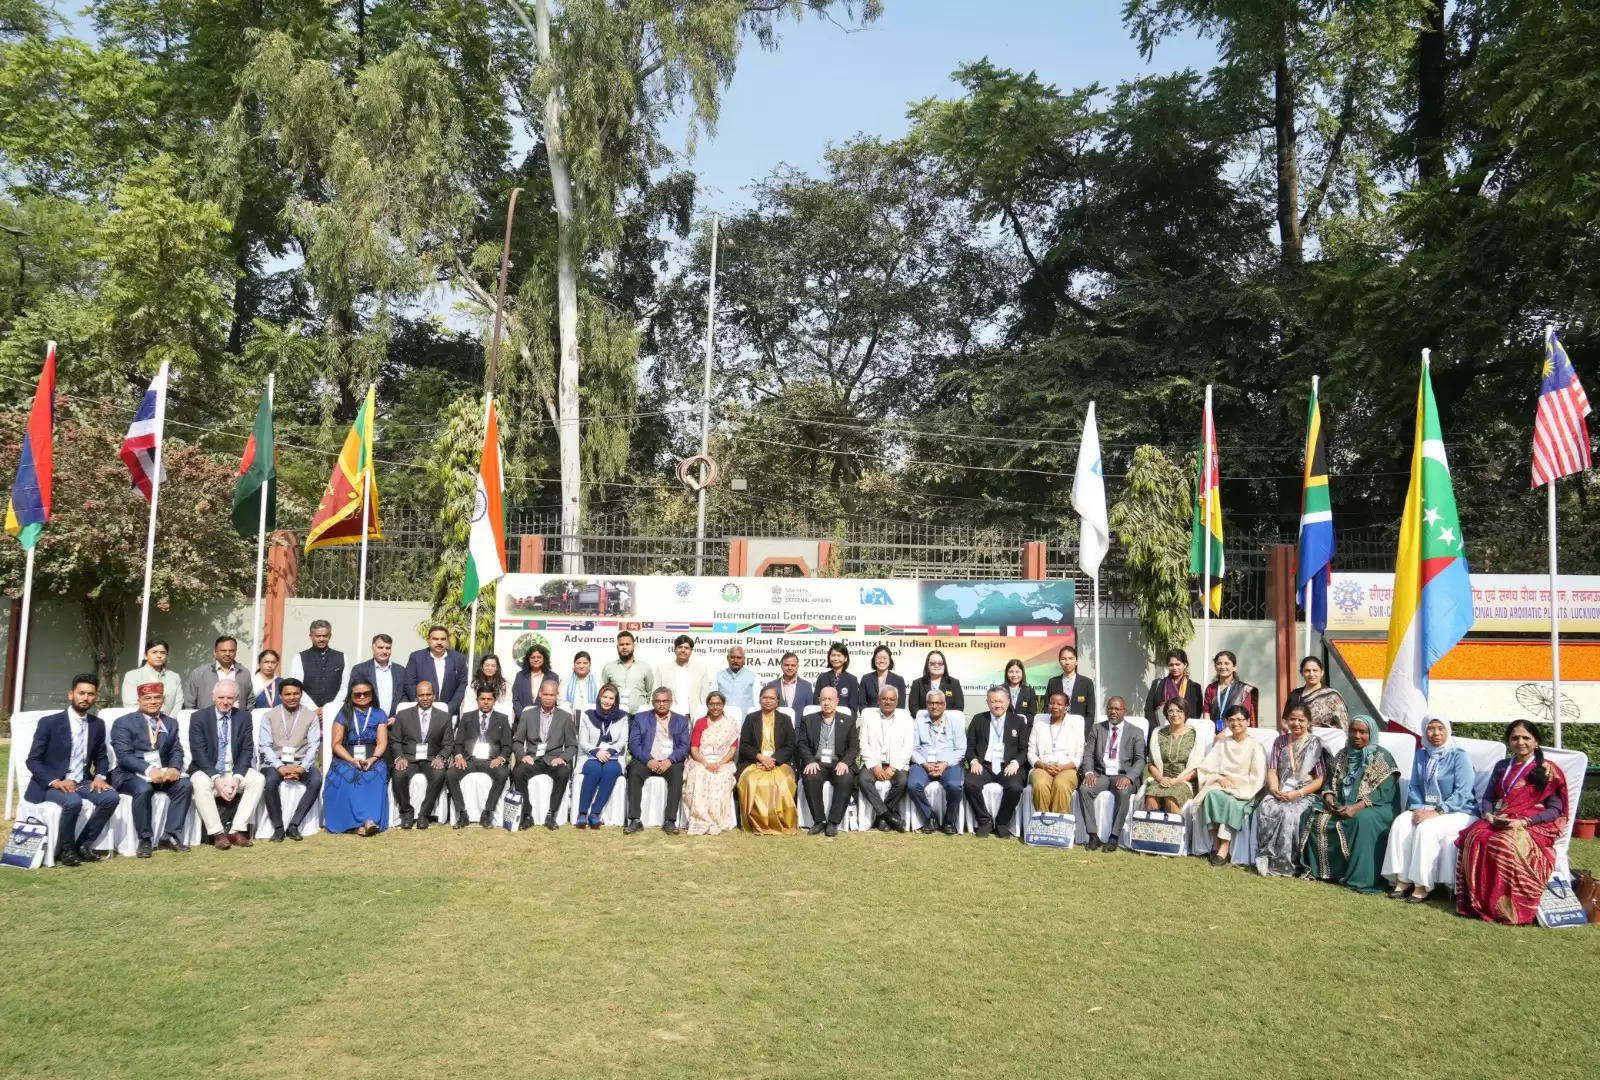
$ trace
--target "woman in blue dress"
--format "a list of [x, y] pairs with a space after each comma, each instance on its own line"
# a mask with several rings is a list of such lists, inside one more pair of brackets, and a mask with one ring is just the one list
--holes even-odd
[[331, 736], [333, 760], [324, 784], [323, 794], [326, 828], [331, 832], [353, 832], [361, 836], [371, 836], [388, 828], [388, 769], [384, 759], [387, 747], [387, 715], [375, 703], [372, 683], [358, 679], [350, 687], [347, 701], [333, 720]]

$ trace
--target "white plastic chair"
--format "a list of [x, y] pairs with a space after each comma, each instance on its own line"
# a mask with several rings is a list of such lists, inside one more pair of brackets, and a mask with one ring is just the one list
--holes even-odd
[[[945, 815], [943, 786], [936, 781], [929, 785], [927, 792], [931, 809], [942, 821]], [[915, 830], [921, 827], [923, 820], [914, 800], [910, 798], [908, 789], [906, 821], [909, 829]], [[947, 709], [945, 715], [945, 724], [953, 724], [964, 729], [966, 718], [964, 711]], [[966, 831], [969, 814], [963, 797], [957, 811], [957, 824], [958, 832]], [[921, 709], [916, 715], [914, 724], [928, 717], [927, 709]], [[952, 768], [961, 768], [959, 763]]]
[[[875, 823], [877, 816], [870, 803], [860, 789], [858, 770], [858, 782], [854, 806], [850, 814], [847, 814], [846, 822], [857, 831], [869, 831]], [[899, 815], [903, 821], [910, 821], [909, 807], [911, 802], [909, 793], [902, 798], [902, 805], [899, 809]], [[880, 798], [886, 798], [890, 787], [889, 782], [873, 780]], [[909, 711], [902, 708], [896, 710], [895, 717], [897, 721], [902, 717], [911, 720]], [[804, 802], [803, 793], [798, 801]]]

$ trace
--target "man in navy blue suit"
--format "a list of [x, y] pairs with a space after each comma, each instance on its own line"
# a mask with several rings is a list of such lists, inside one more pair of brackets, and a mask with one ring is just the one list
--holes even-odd
[[179, 737], [177, 721], [163, 712], [163, 686], [152, 681], [138, 686], [139, 711], [122, 716], [112, 726], [111, 745], [118, 761], [112, 772], [112, 782], [117, 791], [132, 797], [135, 828], [138, 837], [137, 858], [152, 857], [152, 801], [155, 793], [162, 792], [168, 797], [166, 828], [158, 847], [179, 853], [190, 850], [181, 837], [193, 790], [184, 772], [184, 753]]
[[652, 693], [652, 711], [639, 713], [632, 721], [629, 742], [630, 760], [626, 769], [626, 822], [624, 832], [630, 834], [642, 831], [641, 806], [643, 783], [651, 776], [662, 776], [668, 787], [662, 829], [670, 835], [678, 833], [677, 820], [682, 790], [684, 761], [690, 752], [690, 733], [688, 716], [670, 711], [674, 695], [670, 689], [661, 686]]
[[[119, 798], [108, 779], [111, 771], [106, 750], [106, 725], [93, 711], [99, 684], [92, 674], [79, 674], [73, 678], [68, 709], [42, 718], [37, 728], [25, 763], [31, 775], [25, 798], [32, 803], [53, 803], [61, 808], [60, 827], [53, 859], [58, 866], [75, 866], [102, 858], [93, 848], [119, 805]], [[84, 801], [92, 803], [94, 810], [80, 835], [77, 824]]]
[[446, 705], [452, 716], [459, 714], [468, 688], [468, 676], [465, 655], [448, 647], [449, 631], [441, 625], [433, 625], [428, 632], [428, 648], [414, 651], [408, 659], [405, 672], [412, 688], [420, 681], [426, 680], [436, 687], [436, 700]]
[[359, 682], [369, 682], [374, 688], [374, 702], [390, 719], [401, 704], [414, 701], [415, 681], [411, 675], [410, 664], [404, 667], [391, 661], [393, 642], [389, 634], [376, 634], [372, 640], [372, 657], [352, 666], [345, 690]]
[[[254, 846], [247, 833], [264, 789], [264, 775], [253, 767], [255, 756], [255, 738], [252, 711], [236, 706], [238, 691], [234, 683], [222, 679], [212, 688], [213, 705], [195, 711], [189, 720], [190, 744], [189, 774], [193, 799], [205, 833], [218, 850]], [[230, 829], [225, 828], [219, 803], [231, 808]]]

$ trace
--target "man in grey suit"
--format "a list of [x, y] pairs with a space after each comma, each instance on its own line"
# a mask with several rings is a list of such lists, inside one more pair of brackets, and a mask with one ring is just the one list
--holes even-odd
[[[453, 754], [453, 729], [447, 709], [435, 700], [435, 692], [431, 681], [423, 680], [414, 687], [415, 703], [398, 710], [392, 719], [389, 745], [393, 758], [391, 777], [392, 791], [401, 816], [400, 827], [426, 829], [431, 822], [437, 802], [445, 786], [447, 761]], [[420, 821], [416, 820], [411, 799], [412, 779], [418, 775], [425, 777], [426, 783]]]
[[238, 686], [237, 702], [253, 702], [254, 696], [250, 674], [236, 662], [237, 642], [232, 636], [222, 635], [214, 642], [214, 660], [193, 669], [184, 682], [183, 704], [185, 708], [195, 709], [212, 703], [212, 690], [220, 678], [232, 678]]
[[577, 733], [574, 719], [567, 710], [557, 708], [558, 686], [553, 680], [545, 680], [540, 686], [537, 703], [524, 708], [513, 737], [513, 752], [516, 760], [510, 778], [523, 799], [520, 828], [531, 828], [532, 820], [529, 786], [533, 776], [544, 775], [551, 776], [552, 788], [544, 827], [550, 830], [558, 829], [556, 812], [566, 791], [572, 772], [572, 763], [577, 753]]
[[1115, 696], [1106, 701], [1106, 720], [1095, 726], [1087, 743], [1079, 771], [1082, 780], [1079, 790], [1084, 826], [1088, 834], [1087, 847], [1091, 850], [1102, 849], [1096, 817], [1095, 798], [1100, 792], [1110, 791], [1114, 799], [1114, 821], [1110, 838], [1102, 847], [1109, 852], [1116, 851], [1132, 800], [1132, 796], [1145, 772], [1147, 755], [1145, 735], [1139, 728], [1125, 721], [1127, 706], [1123, 698]]

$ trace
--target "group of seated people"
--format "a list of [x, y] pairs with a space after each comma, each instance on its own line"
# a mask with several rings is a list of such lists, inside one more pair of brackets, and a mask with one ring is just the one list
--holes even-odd
[[[1036, 814], [1081, 814], [1091, 850], [1117, 851], [1130, 809], [1193, 814], [1211, 837], [1210, 862], [1227, 866], [1236, 834], [1253, 819], [1259, 873], [1336, 882], [1419, 904], [1429, 897], [1442, 844], [1460, 846], [1457, 903], [1460, 913], [1505, 922], [1531, 922], [1551, 871], [1568, 808], [1565, 778], [1545, 760], [1533, 726], [1518, 720], [1506, 728], [1507, 753], [1479, 801], [1471, 762], [1442, 718], [1430, 718], [1406, 788], [1370, 717], [1349, 717], [1314, 656], [1301, 663], [1307, 685], [1292, 695], [1270, 750], [1252, 737], [1258, 695], [1237, 678], [1232, 653], [1217, 654], [1218, 678], [1202, 693], [1187, 677], [1187, 658], [1176, 649], [1145, 700], [1155, 734], [1127, 721], [1127, 701], [1111, 696], [1098, 724], [1079, 710], [1095, 696], [1067, 645], [1036, 717], [1037, 697], [1016, 660], [965, 725], [951, 719], [963, 694], [936, 651], [908, 690], [882, 645], [866, 678], [854, 679], [843, 644], [830, 647], [828, 668], [811, 682], [797, 678], [794, 654], [784, 656], [783, 676], [754, 691], [753, 709], [729, 708], [741, 691], [692, 671], [673, 686], [673, 673], [640, 666], [652, 688], [633, 672], [632, 635], [619, 634], [619, 660], [628, 690], [611, 679], [566, 695], [543, 656], [524, 667], [529, 704], [507, 712], [501, 680], [477, 678], [470, 703], [455, 708], [436, 688], [458, 667], [432, 649], [420, 651], [420, 677], [378, 683], [388, 661], [359, 663], [325, 708], [314, 705], [299, 675], [275, 675], [252, 699], [264, 715], [252, 722], [250, 681], [239, 682], [223, 659], [186, 682], [205, 686], [210, 704], [190, 714], [187, 758], [169, 704], [173, 680], [154, 677], [133, 685], [137, 708], [106, 727], [93, 711], [99, 684], [90, 674], [74, 679], [67, 709], [41, 720], [29, 752], [27, 800], [60, 806], [59, 865], [97, 861], [96, 844], [124, 793], [131, 797], [139, 858], [159, 849], [186, 851], [182, 829], [192, 800], [209, 843], [222, 850], [252, 846], [250, 823], [264, 802], [272, 841], [296, 840], [320, 795], [327, 830], [369, 836], [390, 827], [390, 792], [402, 828], [428, 828], [446, 791], [458, 830], [470, 824], [462, 781], [485, 773], [489, 788], [477, 824], [495, 828], [508, 782], [516, 793], [521, 828], [533, 825], [531, 781], [550, 778], [545, 827], [552, 830], [570, 785], [577, 828], [601, 828], [616, 783], [625, 779], [624, 832], [640, 832], [645, 782], [659, 776], [666, 786], [662, 830], [677, 833], [680, 805], [690, 834], [796, 832], [803, 797], [814, 834], [836, 836], [858, 792], [875, 830], [907, 832], [907, 798], [923, 833], [955, 834], [965, 805], [977, 837], [1010, 836], [1026, 788]], [[1330, 755], [1312, 728], [1344, 727], [1344, 749]], [[1097, 795], [1112, 796], [1110, 840], [1100, 841]], [[1205, 751], [1194, 721], [1217, 714], [1217, 736]], [[153, 795], [168, 800], [162, 836], [154, 836]], [[672, 667], [686, 668], [694, 642], [680, 637]], [[702, 708], [683, 709], [679, 696], [702, 689]], [[320, 772], [324, 721], [331, 753], [326, 780]], [[294, 807], [284, 814], [283, 783], [300, 787]], [[413, 808], [412, 779], [424, 777], [422, 805]], [[731, 650], [729, 674], [743, 670], [742, 651]], [[93, 807], [87, 824], [77, 826], [84, 801]], [[984, 789], [1001, 789], [992, 813]], [[942, 791], [942, 815], [931, 803], [935, 787]], [[295, 669], [317, 669], [303, 654]]]

